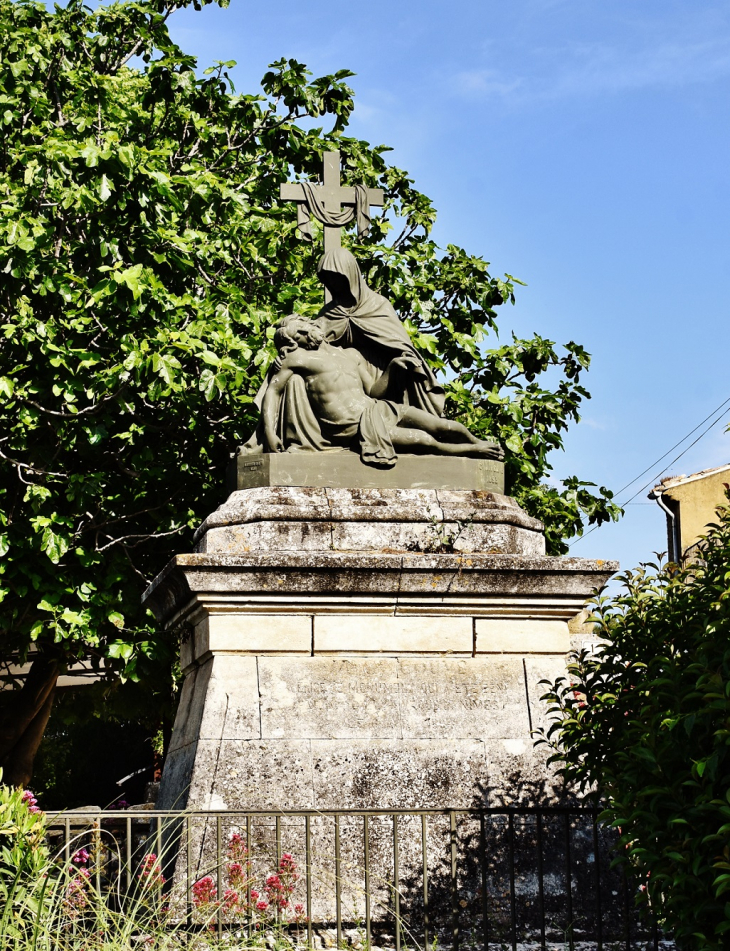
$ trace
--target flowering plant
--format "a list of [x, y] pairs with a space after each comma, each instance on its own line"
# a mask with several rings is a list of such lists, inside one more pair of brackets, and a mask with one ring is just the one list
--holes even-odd
[[[29, 908], [28, 894], [44, 873], [49, 863], [49, 852], [45, 842], [46, 823], [44, 814], [40, 809], [32, 792], [0, 784], [0, 905], [13, 915], [19, 915]], [[3, 777], [0, 769], [0, 783]]]
[[275, 871], [264, 878], [263, 883], [259, 885], [252, 872], [252, 865], [247, 846], [240, 834], [234, 832], [229, 839], [224, 873], [227, 887], [219, 898], [217, 883], [211, 875], [207, 875], [195, 882], [192, 887], [192, 902], [198, 918], [210, 924], [220, 913], [228, 923], [244, 918], [256, 928], [274, 925], [303, 924], [306, 920], [305, 908], [301, 903], [292, 904], [292, 894], [299, 877], [297, 865], [291, 853], [283, 853]]
[[143, 859], [141, 863], [138, 875], [138, 879], [143, 889], [161, 889], [166, 880], [162, 873], [161, 865], [160, 861], [155, 853], [148, 853]]
[[82, 867], [70, 872], [70, 879], [66, 887], [63, 899], [63, 911], [67, 919], [72, 922], [78, 919], [89, 906], [91, 902], [90, 887], [90, 881], [91, 877], [89, 868]]

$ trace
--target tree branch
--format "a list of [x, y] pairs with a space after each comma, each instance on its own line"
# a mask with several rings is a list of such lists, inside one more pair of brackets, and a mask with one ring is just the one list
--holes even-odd
[[[121, 545], [126, 548], [133, 548], [143, 541], [164, 537], [177, 534], [185, 530], [186, 526], [181, 526], [178, 528], [170, 531], [162, 532], [139, 534], [132, 534], [113, 540], [102, 546], [96, 545], [94, 550], [101, 552], [115, 545]], [[134, 544], [126, 546], [124, 543], [134, 539], [138, 540]]]
[[73, 419], [82, 416], [92, 416], [101, 413], [106, 403], [112, 402], [130, 385], [125, 382], [116, 392], [105, 398], [99, 403], [92, 406], [81, 409], [76, 413], [67, 413], [46, 408], [37, 402], [24, 397], [19, 398], [25, 403], [31, 405], [40, 411], [48, 415], [63, 418]]

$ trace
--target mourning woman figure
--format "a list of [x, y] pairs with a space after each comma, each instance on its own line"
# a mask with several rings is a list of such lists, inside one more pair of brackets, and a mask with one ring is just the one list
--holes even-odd
[[412, 344], [408, 333], [389, 301], [367, 286], [356, 260], [350, 251], [344, 248], [338, 248], [323, 255], [318, 264], [317, 272], [320, 280], [330, 292], [332, 299], [322, 310], [316, 321], [330, 344], [355, 348], [364, 356], [369, 366], [371, 375], [370, 387], [376, 382], [394, 358], [405, 354], [415, 359], [417, 365], [406, 385], [402, 402], [440, 417], [444, 407], [444, 393], [432, 371]]

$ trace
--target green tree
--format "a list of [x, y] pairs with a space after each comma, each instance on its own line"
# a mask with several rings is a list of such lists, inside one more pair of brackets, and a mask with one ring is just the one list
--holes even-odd
[[612, 600], [600, 596], [593, 606], [598, 635], [605, 641], [599, 654], [576, 654], [567, 677], [554, 684], [547, 695], [557, 719], [541, 739], [550, 744], [565, 776], [605, 805], [604, 819], [619, 830], [619, 858], [641, 885], [641, 894], [683, 947], [712, 951], [725, 948], [730, 930], [730, 614], [730, 509], [725, 508], [701, 545], [697, 562], [679, 570], [672, 563], [660, 569], [651, 564], [622, 576], [624, 591]]
[[538, 336], [488, 349], [498, 306], [513, 299], [513, 280], [492, 278], [485, 261], [451, 245], [442, 252], [429, 237], [436, 213], [405, 172], [386, 163], [384, 146], [374, 147], [344, 134], [354, 101], [346, 70], [314, 80], [303, 65], [289, 59], [273, 64], [256, 96], [235, 91], [225, 62], [197, 74], [195, 61], [171, 41], [166, 21], [176, 9], [202, 0], [128, 0], [92, 10], [75, 0], [53, 10], [34, 0], [0, 0], [0, 274], [0, 553], [0, 625], [5, 653], [34, 659], [30, 678], [0, 721], [0, 760], [10, 781], [25, 782], [47, 718], [59, 669], [83, 655], [130, 680], [143, 678], [151, 705], [168, 696], [174, 644], [157, 632], [139, 606], [140, 593], [174, 550], [188, 547], [194, 525], [221, 500], [227, 456], [251, 431], [257, 417], [251, 400], [273, 355], [272, 323], [289, 310], [314, 315], [322, 298], [314, 273], [317, 250], [298, 241], [291, 207], [278, 201], [279, 182], [295, 176], [317, 177], [323, 150], [337, 146], [343, 154], [346, 180], [385, 188], [387, 199], [368, 239], [354, 248], [371, 283], [392, 298], [419, 347], [448, 378], [448, 412], [506, 444], [509, 489], [530, 512], [546, 520], [551, 551], [563, 551], [565, 538], [619, 513], [609, 493], [572, 478], [561, 490], [544, 485], [550, 450], [561, 447], [564, 430], [588, 395], [579, 381], [590, 357], [574, 342], [561, 349]]

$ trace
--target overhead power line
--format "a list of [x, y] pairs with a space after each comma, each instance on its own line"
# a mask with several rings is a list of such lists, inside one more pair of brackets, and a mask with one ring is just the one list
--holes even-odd
[[633, 479], [619, 490], [616, 494], [618, 496], [637, 481], [644, 475], [651, 470], [675, 449], [679, 446], [720, 410], [730, 402], [730, 396], [709, 414], [688, 433], [667, 451]]
[[[730, 412], [730, 397], [717, 407], [671, 448], [622, 488], [616, 495], [620, 495], [627, 488], [633, 484], [691, 436], [709, 419], [716, 416], [709, 426], [701, 432], [699, 436], [688, 445], [658, 473], [642, 486], [624, 503], [618, 503], [624, 506], [630, 504], [643, 491], [648, 487], [655, 484], [660, 477], [695, 445], [716, 425]], [[593, 527], [573, 541], [569, 546], [571, 548], [598, 528], [598, 524]]]
[[645, 489], [651, 485], [656, 484], [656, 480], [662, 475], [683, 456], [713, 428], [730, 410], [729, 408], [722, 413], [694, 440], [659, 473], [646, 483], [628, 500], [627, 504], [637, 497]]

